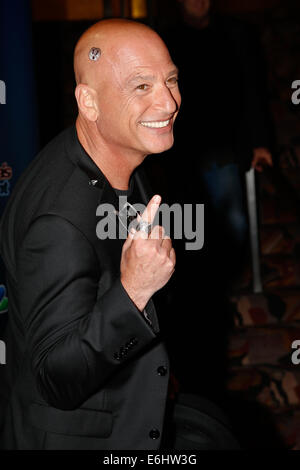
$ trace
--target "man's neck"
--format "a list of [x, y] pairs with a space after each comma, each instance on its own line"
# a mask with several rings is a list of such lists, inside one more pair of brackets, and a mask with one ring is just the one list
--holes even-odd
[[108, 180], [112, 187], [124, 190], [128, 190], [130, 177], [134, 170], [143, 160], [142, 156], [133, 155], [131, 156], [123, 154], [116, 148], [110, 147], [103, 142], [95, 127], [87, 125], [79, 116], [76, 122], [76, 128], [79, 141], [85, 150]]

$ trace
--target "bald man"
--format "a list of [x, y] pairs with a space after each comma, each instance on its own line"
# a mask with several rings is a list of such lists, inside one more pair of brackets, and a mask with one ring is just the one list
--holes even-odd
[[148, 202], [145, 184], [137, 169], [147, 155], [167, 150], [173, 143], [173, 126], [180, 104], [176, 69], [163, 42], [155, 32], [141, 24], [123, 20], [104, 20], [89, 28], [79, 40], [74, 53], [74, 67], [77, 84], [75, 92], [79, 111], [75, 126], [61, 133], [35, 159], [21, 178], [10, 200], [2, 221], [1, 252], [6, 265], [9, 296], [9, 323], [7, 335], [7, 366], [10, 388], [1, 444], [5, 449], [159, 449], [161, 445], [169, 378], [169, 364], [167, 352], [159, 334], [159, 326], [152, 296], [168, 282], [174, 270], [175, 256], [171, 241], [160, 227], [149, 228], [160, 202], [160, 196], [152, 197], [140, 221], [141, 232], [130, 233], [126, 239], [100, 239], [96, 233], [98, 207], [108, 203], [118, 209], [118, 197], [126, 195], [131, 202]]

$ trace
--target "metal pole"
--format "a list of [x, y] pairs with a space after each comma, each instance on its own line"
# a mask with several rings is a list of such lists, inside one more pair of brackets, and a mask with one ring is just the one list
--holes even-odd
[[255, 169], [251, 168], [246, 174], [246, 181], [247, 199], [249, 219], [249, 226], [251, 249], [252, 261], [253, 283], [253, 289], [254, 293], [261, 293], [263, 289], [262, 287], [260, 267], [260, 257], [259, 238], [258, 233], [257, 210], [256, 196], [255, 177]]

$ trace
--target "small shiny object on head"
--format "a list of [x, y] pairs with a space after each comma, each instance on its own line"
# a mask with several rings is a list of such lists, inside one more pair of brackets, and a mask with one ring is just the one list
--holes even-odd
[[89, 52], [89, 59], [93, 61], [97, 61], [100, 58], [101, 52], [100, 48], [94, 47], [92, 47]]

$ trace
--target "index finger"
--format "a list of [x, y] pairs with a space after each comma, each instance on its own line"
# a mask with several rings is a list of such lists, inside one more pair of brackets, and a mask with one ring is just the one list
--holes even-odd
[[159, 208], [159, 206], [161, 202], [161, 196], [155, 194], [149, 202], [142, 215], [141, 214], [141, 219], [145, 221], [149, 224], [152, 224], [154, 220], [156, 214]]

